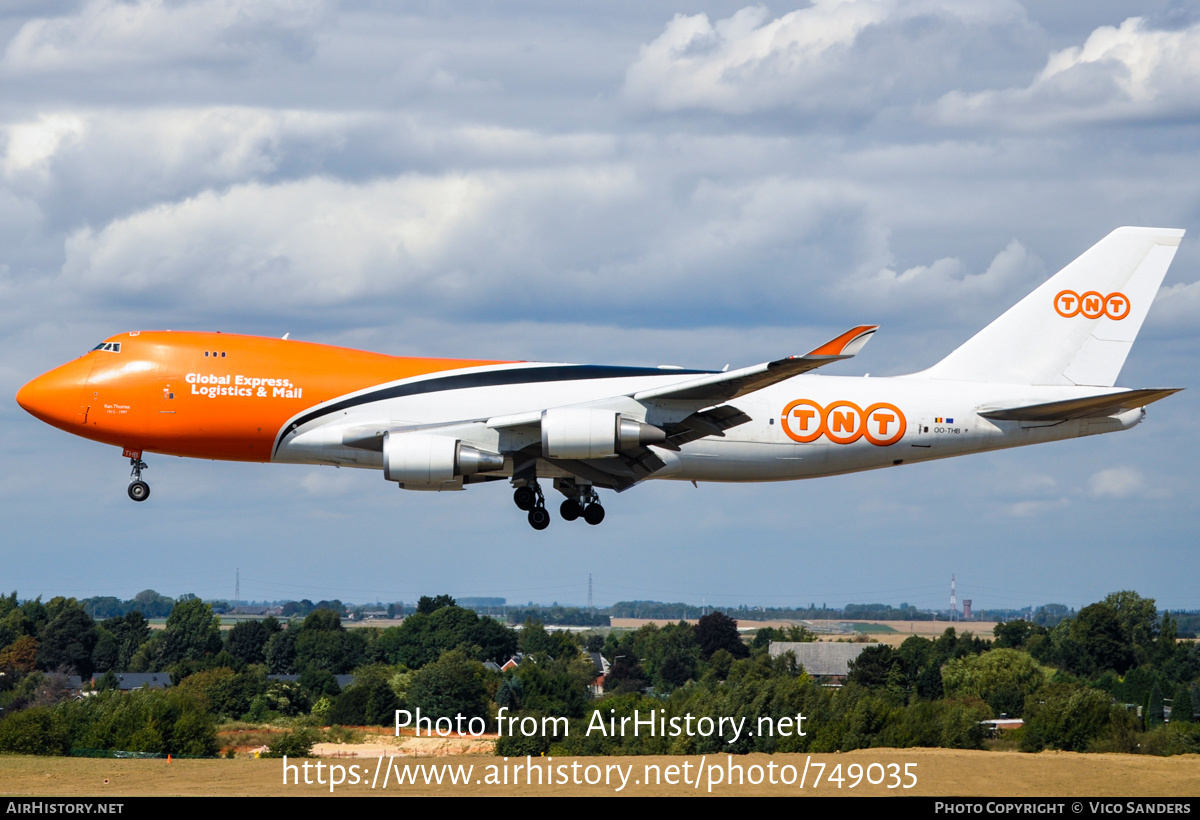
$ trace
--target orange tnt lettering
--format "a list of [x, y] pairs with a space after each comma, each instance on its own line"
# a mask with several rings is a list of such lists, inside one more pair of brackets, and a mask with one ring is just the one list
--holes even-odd
[[1114, 292], [1105, 296], [1096, 291], [1089, 291], [1080, 295], [1072, 290], [1063, 290], [1055, 296], [1053, 304], [1055, 311], [1062, 317], [1069, 318], [1082, 314], [1085, 318], [1096, 319], [1105, 316], [1114, 320], [1120, 320], [1129, 315], [1131, 305], [1127, 296], [1119, 292]]
[[798, 399], [788, 404], [783, 410], [781, 420], [781, 426], [785, 434], [791, 439], [799, 443], [811, 443], [821, 436], [824, 427], [818, 421], [823, 411], [822, 406], [813, 401], [806, 399]]
[[812, 443], [822, 436], [835, 444], [851, 444], [863, 437], [875, 446], [888, 446], [899, 441], [906, 433], [906, 420], [902, 411], [894, 405], [882, 402], [871, 405], [864, 411], [854, 403], [842, 399], [824, 407], [809, 399], [799, 399], [789, 403], [782, 411], [782, 428], [786, 436], [799, 443]]
[[792, 416], [800, 420], [802, 429], [807, 430], [809, 427], [809, 422], [817, 415], [816, 411], [807, 409], [797, 408], [792, 410]]
[[882, 436], [886, 434], [888, 425], [895, 420], [895, 416], [885, 413], [876, 413], [873, 418], [878, 424], [878, 434]]
[[1080, 309], [1079, 296], [1074, 290], [1065, 290], [1058, 293], [1055, 297], [1053, 304], [1054, 308], [1057, 313], [1065, 318], [1069, 318], [1078, 315]]
[[1114, 292], [1105, 298], [1104, 307], [1104, 314], [1109, 318], [1115, 320], [1120, 320], [1128, 316], [1131, 308], [1131, 304], [1129, 300], [1125, 295], [1118, 292]]
[[855, 429], [856, 425], [852, 420], [857, 415], [850, 411], [840, 412], [831, 413], [831, 428], [833, 432], [851, 432]]
[[[864, 427], [864, 437], [872, 444], [878, 446], [888, 446], [897, 442], [905, 435], [907, 429], [905, 415], [895, 406], [888, 403], [877, 403], [866, 408], [864, 415], [868, 423]], [[874, 421], [878, 429], [878, 435], [871, 432], [870, 421]], [[896, 425], [894, 430], [889, 436], [887, 432], [892, 424]]]
[[836, 444], [850, 444], [858, 440], [863, 434], [865, 427], [865, 417], [861, 408], [857, 405], [850, 401], [840, 400], [832, 403], [826, 408], [823, 420], [822, 431], [829, 440]]

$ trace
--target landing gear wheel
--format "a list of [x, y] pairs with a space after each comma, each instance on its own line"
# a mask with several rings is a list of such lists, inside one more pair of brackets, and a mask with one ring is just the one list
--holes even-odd
[[605, 516], [604, 508], [598, 503], [591, 503], [584, 509], [583, 516], [586, 522], [591, 525], [597, 525], [601, 523]]
[[567, 521], [574, 521], [584, 514], [584, 508], [579, 502], [573, 499], [565, 499], [560, 506], [560, 514], [563, 519]]
[[513, 498], [514, 502], [518, 508], [524, 511], [529, 511], [533, 509], [536, 503], [536, 493], [530, 486], [522, 486], [515, 489]]
[[531, 526], [536, 530], [544, 530], [549, 526], [550, 520], [550, 513], [543, 507], [535, 507], [528, 512], [528, 520]]
[[128, 487], [127, 491], [130, 498], [137, 502], [141, 502], [147, 499], [150, 493], [150, 489], [147, 483], [141, 480], [141, 474], [143, 470], [148, 469], [148, 465], [140, 459], [140, 450], [138, 455], [130, 458], [131, 474], [131, 482]]
[[149, 497], [150, 489], [147, 483], [141, 480], [137, 480], [129, 484], [128, 491], [128, 495], [133, 501], [140, 502], [144, 501]]

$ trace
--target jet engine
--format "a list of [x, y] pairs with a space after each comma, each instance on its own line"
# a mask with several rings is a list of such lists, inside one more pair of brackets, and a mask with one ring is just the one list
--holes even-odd
[[438, 484], [452, 481], [457, 477], [498, 470], [504, 467], [503, 455], [484, 451], [450, 437], [417, 433], [388, 434], [384, 442], [383, 457], [385, 479], [403, 484]]
[[549, 458], [578, 459], [600, 458], [614, 455], [619, 452], [665, 441], [667, 435], [664, 430], [632, 419], [623, 418], [619, 413], [610, 410], [583, 408], [558, 408], [544, 411], [541, 420], [542, 453]]

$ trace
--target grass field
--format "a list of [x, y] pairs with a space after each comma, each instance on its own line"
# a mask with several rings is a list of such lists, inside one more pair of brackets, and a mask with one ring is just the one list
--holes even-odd
[[[811, 757], [807, 785], [714, 785], [713, 795], [864, 795], [911, 794], [930, 796], [1042, 797], [1200, 797], [1200, 755], [1160, 758], [1148, 756], [962, 751], [936, 749], [903, 750], [869, 750]], [[100, 798], [132, 796], [267, 796], [330, 795], [329, 785], [283, 785], [283, 761], [266, 759], [206, 760], [120, 760], [0, 756], [0, 791], [9, 796], [82, 796]], [[333, 795], [349, 796], [456, 795], [614, 795], [620, 776], [612, 775], [613, 785], [535, 785], [525, 785], [523, 768], [519, 785], [510, 782], [517, 762], [482, 755], [396, 760], [398, 767], [473, 766], [467, 785], [425, 785], [422, 770], [416, 772], [417, 785], [396, 786], [394, 773], [387, 789], [381, 788], [383, 775], [370, 787], [377, 759], [323, 759], [326, 782], [329, 765], [358, 766], [362, 783], [338, 787]], [[619, 794], [667, 796], [706, 794], [711, 770], [697, 788], [681, 782], [682, 773], [671, 774], [667, 767], [688, 762], [693, 783], [700, 757], [613, 757], [591, 758], [534, 759], [535, 764], [567, 766], [579, 762], [578, 775], [582, 779], [585, 766], [599, 766], [590, 775], [618, 765], [628, 772], [628, 784]], [[817, 763], [824, 763], [827, 777], [839, 763], [842, 776], [850, 776], [853, 763], [865, 770], [871, 764], [913, 764], [917, 785], [908, 790], [868, 784], [864, 777], [856, 788], [824, 781], [812, 788]], [[804, 770], [806, 755], [748, 755], [731, 758], [750, 777], [774, 763], [776, 773], [788, 765]], [[486, 766], [508, 766], [510, 784], [485, 784]], [[634, 783], [645, 778], [647, 764], [678, 785]], [[714, 760], [723, 773], [728, 759], [722, 755]], [[875, 780], [881, 769], [871, 769]]]

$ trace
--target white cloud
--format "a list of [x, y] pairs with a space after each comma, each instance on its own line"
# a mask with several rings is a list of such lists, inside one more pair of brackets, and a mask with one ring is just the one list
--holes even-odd
[[1155, 323], [1161, 323], [1173, 327], [1194, 326], [1200, 318], [1200, 281], [1188, 283], [1179, 283], [1161, 288], [1155, 299], [1151, 315]]
[[34, 19], [24, 24], [8, 46], [1, 65], [9, 73], [69, 72], [182, 64], [209, 65], [246, 62], [265, 47], [293, 55], [311, 51], [310, 40], [323, 15], [323, 0], [258, 0], [252, 4], [235, 0], [192, 0], [178, 3], [164, 0], [91, 0], [76, 15]]
[[857, 272], [831, 288], [834, 295], [846, 301], [879, 310], [902, 311], [919, 307], [924, 311], [935, 306], [968, 316], [983, 308], [991, 309], [999, 297], [1023, 290], [1038, 279], [1042, 272], [1042, 264], [1018, 241], [1014, 238], [993, 260], [984, 272], [976, 274], [970, 273], [958, 258], [941, 258], [928, 265], [915, 266], [899, 272], [887, 267]]
[[1075, 46], [1051, 54], [1044, 67], [1027, 87], [984, 91], [976, 93], [949, 92], [935, 105], [935, 118], [946, 124], [986, 124], [1006, 127], [1035, 128], [1047, 125], [1186, 117], [1193, 120], [1200, 112], [1200, 98], [1194, 93], [1200, 78], [1200, 22], [1178, 30], [1152, 29], [1142, 17], [1130, 17], [1118, 27], [1104, 26], [1094, 29], [1082, 46]]
[[[624, 93], [637, 103], [664, 110], [708, 108], [731, 114], [774, 108], [841, 109], [872, 105], [921, 76], [945, 84], [945, 64], [954, 62], [969, 41], [962, 31], [1024, 22], [1022, 7], [1006, 0], [970, 0], [963, 2], [884, 0], [816, 0], [809, 6], [771, 20], [764, 6], [747, 7], [713, 23], [706, 14], [676, 15], [660, 36], [644, 47], [626, 74]], [[936, 64], [913, 58], [913, 51], [925, 48], [939, 55]], [[864, 41], [868, 29], [887, 26], [887, 36]]]
[[1162, 498], [1169, 495], [1169, 490], [1151, 483], [1137, 468], [1126, 466], [1119, 466], [1098, 471], [1089, 478], [1088, 485], [1089, 494], [1097, 498], [1119, 499], [1142, 498]]
[[408, 175], [360, 185], [326, 178], [313, 178], [276, 185], [244, 184], [149, 208], [112, 222], [100, 230], [80, 229], [67, 239], [63, 278], [91, 293], [109, 296], [164, 298], [242, 309], [252, 306], [319, 307], [403, 295], [407, 311], [417, 312], [431, 301], [486, 302], [489, 294], [521, 299], [525, 288], [554, 284], [536, 257], [556, 227], [532, 216], [572, 205], [585, 210], [625, 196], [636, 186], [629, 172], [613, 168], [555, 172]]
[[636, 312], [693, 326], [707, 324], [812, 320], [823, 283], [887, 257], [886, 235], [865, 209], [862, 193], [843, 186], [776, 175], [732, 181], [663, 174], [645, 159], [637, 165], [613, 162], [431, 174], [408, 173], [361, 184], [322, 176], [282, 182], [249, 182], [144, 207], [98, 226], [75, 229], [66, 240], [61, 280], [102, 303], [186, 305], [200, 311], [254, 310], [274, 313], [299, 308], [394, 305], [400, 315], [457, 315], [501, 312], [511, 318], [594, 318], [595, 311]]
[[1018, 502], [1010, 505], [1007, 508], [1009, 515], [1016, 518], [1030, 518], [1047, 514], [1067, 507], [1070, 503], [1069, 499], [1063, 497], [1053, 500], [1035, 500]]
[[4, 129], [7, 143], [3, 163], [5, 173], [10, 176], [30, 170], [45, 174], [50, 161], [64, 143], [80, 142], [86, 130], [84, 119], [76, 114], [65, 113], [42, 115], [34, 121], [13, 124]]

